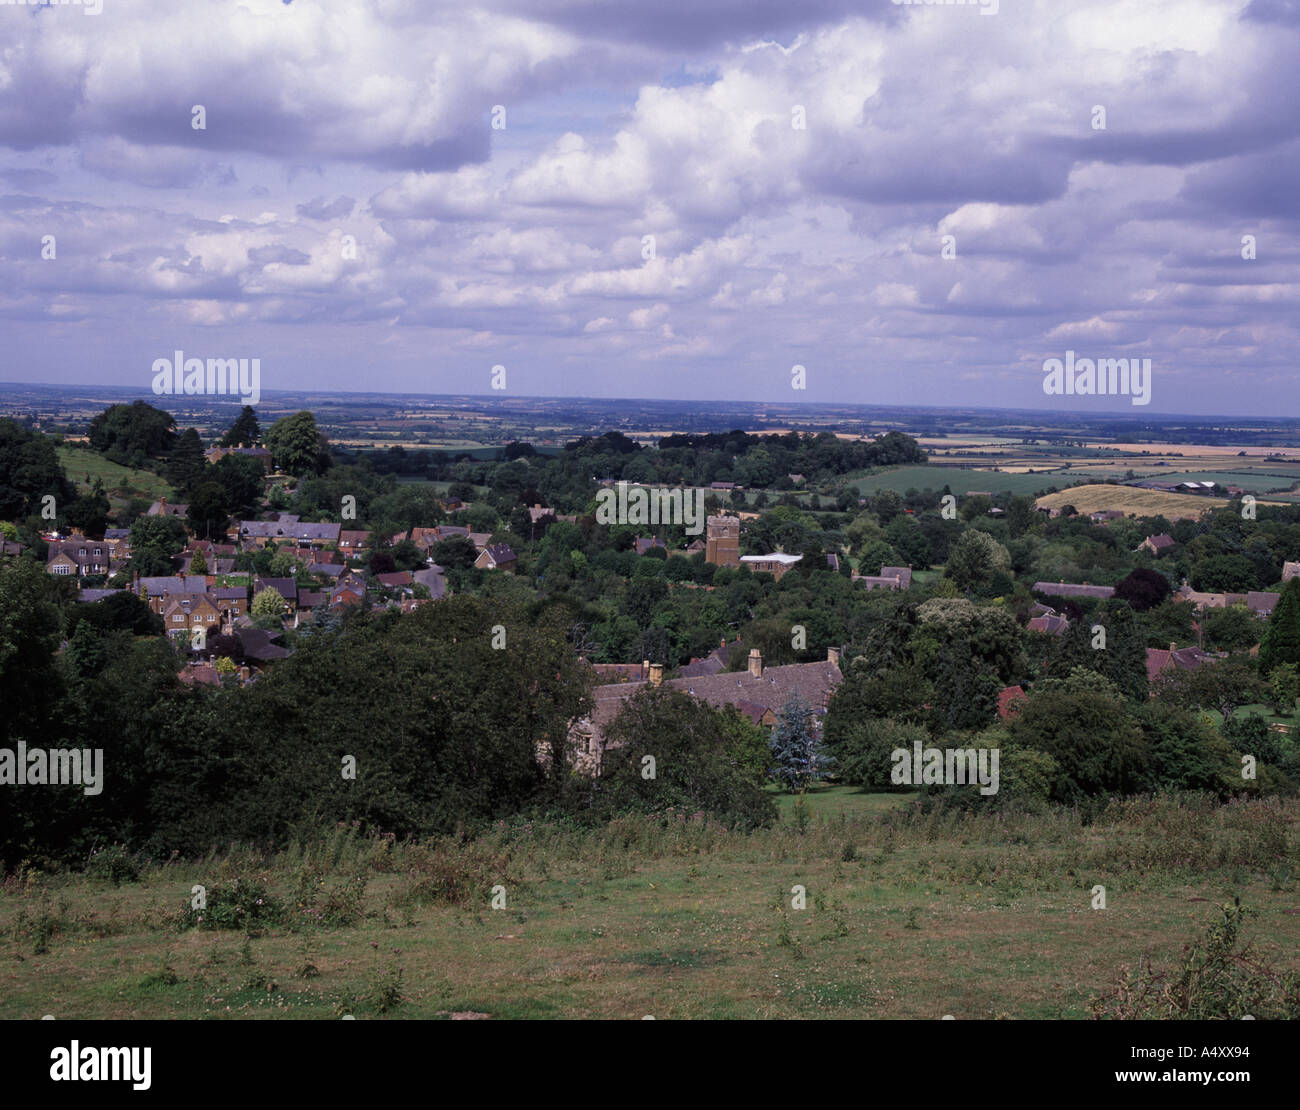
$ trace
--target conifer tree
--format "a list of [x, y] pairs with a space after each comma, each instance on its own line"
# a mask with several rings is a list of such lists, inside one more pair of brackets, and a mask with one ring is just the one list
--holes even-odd
[[772, 775], [790, 792], [806, 790], [809, 784], [823, 777], [833, 760], [813, 727], [811, 709], [795, 693], [783, 706], [772, 734], [771, 747], [773, 763]]

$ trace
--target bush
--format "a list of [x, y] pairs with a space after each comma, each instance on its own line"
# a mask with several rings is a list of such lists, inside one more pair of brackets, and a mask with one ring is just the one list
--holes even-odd
[[857, 722], [850, 728], [844, 730], [842, 738], [834, 750], [841, 781], [872, 791], [887, 791], [900, 789], [892, 781], [893, 761], [890, 754], [897, 749], [908, 751], [910, 760], [914, 742], [919, 741], [926, 747], [930, 742], [928, 733], [922, 727], [886, 719], [868, 719]]
[[485, 897], [493, 885], [504, 880], [504, 867], [499, 859], [469, 846], [438, 845], [433, 847], [411, 846], [406, 851], [408, 870], [391, 900], [392, 904], [402, 908], [432, 904], [466, 905], [477, 897]]
[[1211, 924], [1201, 942], [1186, 945], [1178, 968], [1157, 972], [1147, 957], [1137, 971], [1125, 970], [1113, 991], [1092, 1001], [1091, 1010], [1096, 1018], [1216, 1020], [1243, 1018], [1293, 1020], [1300, 1017], [1300, 973], [1282, 972], [1258, 958], [1249, 946], [1241, 943], [1240, 928], [1255, 912], [1244, 908], [1236, 898], [1221, 908], [1222, 920]]
[[141, 867], [139, 861], [123, 845], [113, 845], [92, 854], [86, 865], [85, 872], [88, 876], [110, 882], [115, 886], [119, 886], [124, 882], [135, 882], [140, 877]]
[[286, 917], [283, 905], [269, 894], [264, 885], [256, 881], [237, 878], [230, 884], [212, 887], [206, 891], [206, 906], [197, 910], [188, 899], [181, 917], [181, 928], [223, 929], [248, 931], [282, 923]]

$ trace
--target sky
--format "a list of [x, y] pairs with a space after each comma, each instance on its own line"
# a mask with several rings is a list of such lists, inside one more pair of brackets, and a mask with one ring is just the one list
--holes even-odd
[[1046, 395], [1044, 362], [1061, 359], [1150, 359], [1150, 412], [1300, 416], [1300, 97], [1300, 0], [990, 0], [989, 4], [903, 5], [884, 0], [663, 0], [637, 5], [589, 0], [353, 1], [92, 0], [93, 5], [0, 6], [0, 381], [151, 386], [155, 359], [256, 357], [262, 388], [981, 406], [1140, 413], [1132, 396]]

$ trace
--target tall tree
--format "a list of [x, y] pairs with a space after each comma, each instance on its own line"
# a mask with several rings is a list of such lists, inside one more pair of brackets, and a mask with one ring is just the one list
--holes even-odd
[[256, 593], [252, 599], [251, 608], [252, 614], [256, 616], [282, 616], [286, 610], [285, 598], [273, 587], [268, 586]]
[[1068, 630], [1055, 641], [1053, 653], [1043, 670], [1049, 676], [1065, 678], [1077, 667], [1087, 668], [1105, 677], [1129, 698], [1144, 702], [1149, 693], [1146, 671], [1145, 640], [1134, 613], [1127, 604], [1109, 601], [1097, 608], [1091, 619], [1072, 622]]
[[283, 418], [272, 425], [266, 434], [266, 443], [276, 465], [291, 474], [299, 476], [322, 473], [329, 465], [328, 444], [318, 430], [313, 414], [305, 410]]
[[225, 489], [227, 500], [227, 506], [232, 509], [256, 507], [261, 497], [265, 484], [265, 469], [257, 458], [241, 455], [226, 455], [211, 467], [210, 477]]
[[23, 738], [30, 740], [48, 734], [60, 688], [55, 656], [63, 630], [63, 616], [49, 595], [50, 577], [38, 563], [28, 559], [0, 558], [0, 703], [4, 708], [0, 715], [0, 739], [7, 741]]
[[225, 489], [216, 481], [207, 481], [200, 485], [194, 492], [189, 503], [187, 521], [191, 530], [200, 538], [219, 541], [223, 538], [230, 521], [227, 509], [227, 495]]
[[1111, 792], [1132, 793], [1144, 787], [1152, 760], [1151, 743], [1137, 725], [1122, 695], [1112, 684], [1089, 670], [1077, 670], [1066, 680], [1052, 679], [1043, 681], [1007, 725], [1016, 745], [1043, 751], [1054, 758], [1060, 768], [1051, 785], [1053, 799], [1070, 805], [1083, 796]]
[[987, 533], [974, 528], [966, 528], [949, 550], [944, 576], [951, 578], [961, 591], [969, 591], [984, 583], [998, 570], [1005, 570], [1010, 567], [1010, 556], [1006, 548]]
[[250, 405], [245, 405], [232, 425], [219, 442], [222, 447], [255, 446], [260, 440], [261, 435], [259, 423], [254, 409]]
[[1259, 653], [1259, 665], [1261, 672], [1267, 673], [1280, 664], [1300, 663], [1300, 578], [1292, 578], [1286, 585], [1271, 616], [1268, 627], [1264, 634]]
[[165, 475], [181, 498], [189, 496], [202, 480], [206, 464], [202, 442], [196, 429], [191, 427], [186, 429], [178, 439], [168, 459]]
[[103, 490], [102, 480], [96, 479], [92, 490], [82, 495], [71, 502], [61, 514], [71, 527], [80, 529], [85, 535], [102, 537], [106, 527], [111, 505]]
[[47, 494], [54, 496], [56, 511], [76, 496], [75, 488], [67, 478], [56, 454], [53, 441], [39, 432], [30, 430], [10, 419], [0, 419], [0, 518], [21, 519], [38, 512], [42, 506], [41, 498]]

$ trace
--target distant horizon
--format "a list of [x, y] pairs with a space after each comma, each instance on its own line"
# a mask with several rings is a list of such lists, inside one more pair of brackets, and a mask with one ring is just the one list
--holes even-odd
[[[934, 405], [903, 403], [809, 400], [752, 400], [740, 398], [701, 399], [688, 397], [596, 396], [573, 394], [502, 392], [489, 393], [455, 392], [434, 393], [406, 390], [349, 390], [314, 387], [290, 389], [262, 389], [262, 403], [273, 397], [299, 397], [315, 393], [333, 396], [456, 399], [491, 402], [538, 401], [578, 401], [613, 404], [623, 401], [654, 404], [699, 405], [711, 404], [750, 407], [794, 407], [825, 411], [836, 408], [854, 408], [872, 411], [902, 410], [939, 413], [950, 412], [1006, 413], [1040, 418], [1049, 417], [1095, 419], [1125, 418], [1137, 422], [1160, 422], [1166, 420], [1194, 420], [1200, 423], [1256, 421], [1268, 424], [1300, 423], [1300, 417], [1236, 413], [1208, 414], [1187, 412], [1117, 409], [1056, 409], [970, 404]], [[70, 391], [120, 391], [167, 408], [166, 401], [224, 403], [240, 408], [245, 403], [237, 396], [226, 397], [203, 394], [181, 395], [155, 395], [151, 390], [115, 383], [67, 383], [0, 380], [0, 390], [10, 386]]]

